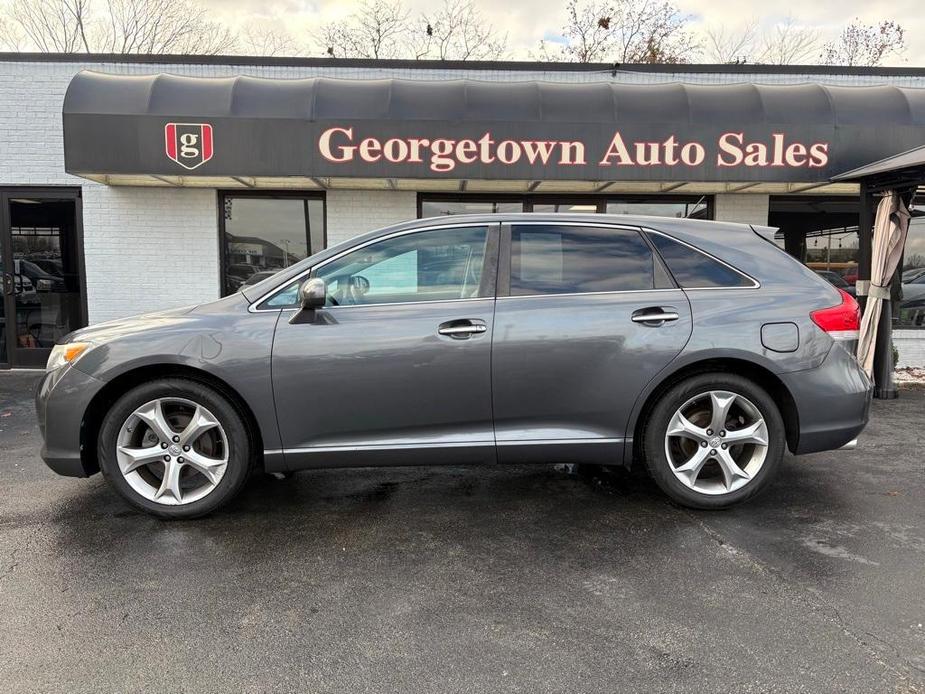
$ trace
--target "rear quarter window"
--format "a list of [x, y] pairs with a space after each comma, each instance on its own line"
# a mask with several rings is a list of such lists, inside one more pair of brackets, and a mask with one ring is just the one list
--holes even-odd
[[728, 287], [754, 287], [754, 281], [742, 273], [691, 247], [664, 235], [657, 233], [648, 232], [647, 235], [661, 256], [679, 286], [686, 289]]

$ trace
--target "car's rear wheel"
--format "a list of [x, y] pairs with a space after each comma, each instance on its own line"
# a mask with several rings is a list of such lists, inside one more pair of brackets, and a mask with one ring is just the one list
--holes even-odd
[[207, 514], [227, 502], [241, 490], [251, 468], [252, 448], [244, 420], [229, 400], [213, 389], [199, 382], [177, 378], [164, 378], [137, 386], [118, 399], [104, 418], [98, 441], [98, 456], [104, 476], [127, 501], [147, 512], [163, 518], [191, 518]]
[[655, 405], [645, 426], [643, 441], [646, 465], [655, 482], [672, 499], [686, 506], [704, 509], [726, 508], [752, 497], [764, 489], [779, 467], [786, 445], [784, 424], [777, 405], [764, 388], [745, 378], [725, 373], [705, 373], [688, 378], [669, 389]]

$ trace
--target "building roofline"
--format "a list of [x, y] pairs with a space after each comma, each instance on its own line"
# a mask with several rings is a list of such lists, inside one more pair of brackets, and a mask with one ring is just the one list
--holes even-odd
[[489, 70], [606, 73], [614, 75], [618, 72], [704, 74], [792, 74], [886, 76], [925, 76], [925, 67], [880, 67], [812, 65], [728, 64], [650, 64], [582, 63], [527, 61], [477, 61], [392, 59], [388, 60], [350, 58], [242, 56], [231, 55], [70, 53], [0, 52], [0, 62], [71, 63], [112, 63], [160, 65], [174, 64], [238, 66], [375, 68], [432, 70], [443, 69], [483, 71]]

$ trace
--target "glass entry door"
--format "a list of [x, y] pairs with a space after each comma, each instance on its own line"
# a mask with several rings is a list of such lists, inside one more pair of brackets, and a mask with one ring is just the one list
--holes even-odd
[[52, 347], [57, 339], [87, 323], [83, 292], [79, 197], [75, 191], [39, 191], [9, 189], [0, 191], [0, 252], [3, 274], [3, 306], [0, 315], [3, 325], [0, 349], [0, 365], [27, 368], [44, 366]]

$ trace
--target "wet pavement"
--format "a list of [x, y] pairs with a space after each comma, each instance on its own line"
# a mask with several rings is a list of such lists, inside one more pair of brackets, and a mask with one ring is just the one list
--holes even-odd
[[899, 401], [874, 403], [873, 419], [857, 450], [786, 459], [779, 479], [765, 494], [742, 508], [720, 513], [691, 512], [671, 505], [645, 477], [596, 473], [571, 476], [551, 467], [417, 468], [304, 472], [285, 482], [256, 477], [230, 509], [199, 521], [166, 523], [146, 517], [121, 502], [99, 476], [84, 481], [57, 477], [38, 459], [39, 438], [31, 408], [32, 373], [0, 373], [0, 680], [3, 691], [336, 692], [560, 692], [674, 691], [901, 692], [925, 689], [925, 391], [902, 391]]

